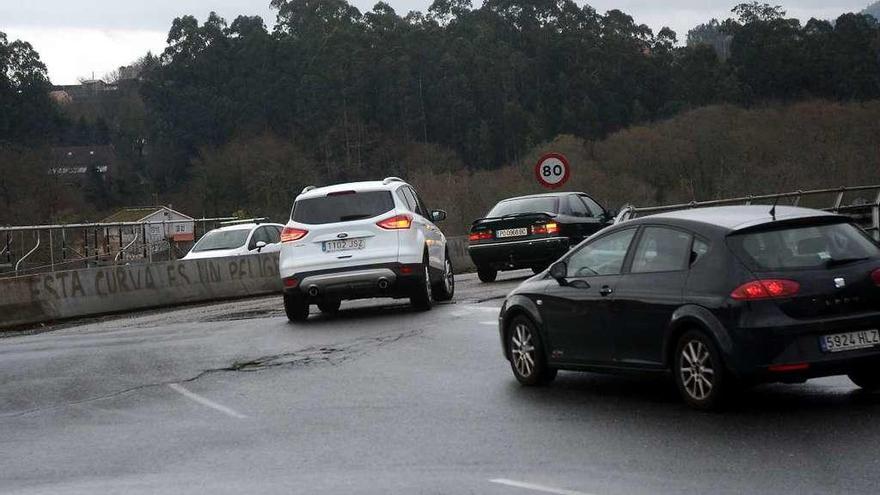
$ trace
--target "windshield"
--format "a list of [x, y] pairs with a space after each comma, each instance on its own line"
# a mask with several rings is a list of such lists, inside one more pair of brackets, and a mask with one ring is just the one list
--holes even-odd
[[512, 215], [534, 213], [549, 213], [554, 214], [558, 212], [558, 199], [555, 197], [532, 197], [528, 198], [513, 199], [500, 202], [487, 214], [487, 218], [494, 218]]
[[880, 255], [880, 249], [856, 226], [846, 223], [838, 224], [789, 228], [730, 236], [729, 241], [731, 247], [756, 271], [772, 271], [829, 267], [844, 263], [858, 261]]
[[293, 221], [305, 224], [322, 224], [351, 221], [375, 217], [394, 209], [394, 202], [390, 191], [368, 191], [357, 193], [353, 192], [305, 199], [296, 202], [291, 217]]
[[208, 233], [200, 239], [198, 243], [192, 249], [193, 252], [199, 252], [219, 250], [234, 249], [245, 245], [250, 230], [228, 230], [224, 231], [216, 230]]

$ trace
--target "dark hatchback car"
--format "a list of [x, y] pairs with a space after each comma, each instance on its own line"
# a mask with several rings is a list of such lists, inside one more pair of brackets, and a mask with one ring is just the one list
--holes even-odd
[[506, 199], [495, 205], [484, 218], [474, 221], [469, 234], [469, 253], [477, 269], [480, 281], [491, 282], [496, 279], [498, 271], [531, 268], [537, 273], [545, 269], [573, 246], [610, 224], [614, 218], [600, 204], [584, 193], [552, 193]]
[[809, 378], [845, 374], [858, 386], [868, 389], [880, 389], [880, 247], [871, 237], [844, 217], [810, 209], [778, 206], [773, 217], [768, 206], [738, 206], [687, 210], [651, 216], [618, 224], [585, 241], [545, 272], [523, 283], [507, 297], [500, 313], [500, 328], [503, 350], [518, 381], [529, 386], [551, 382], [559, 369], [604, 372], [672, 373], [681, 395], [691, 406], [706, 409], [718, 407], [734, 386], [770, 382], [802, 382]]

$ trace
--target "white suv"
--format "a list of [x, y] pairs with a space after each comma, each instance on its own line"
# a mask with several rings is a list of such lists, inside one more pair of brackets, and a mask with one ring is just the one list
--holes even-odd
[[446, 246], [446, 238], [435, 224], [447, 218], [443, 210], [429, 210], [410, 185], [393, 176], [382, 181], [350, 183], [317, 188], [312, 186], [305, 188], [295, 201], [290, 220], [282, 231], [279, 269], [283, 284], [285, 309], [289, 319], [294, 322], [307, 321], [310, 304], [316, 304], [323, 313], [337, 312], [342, 300], [378, 297], [409, 298], [414, 306], [423, 310], [431, 309], [433, 301], [451, 300], [454, 292], [453, 269]]

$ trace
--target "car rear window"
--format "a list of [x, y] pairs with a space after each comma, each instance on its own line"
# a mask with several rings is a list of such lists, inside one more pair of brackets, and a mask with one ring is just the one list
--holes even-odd
[[517, 214], [532, 213], [558, 213], [559, 203], [558, 198], [554, 197], [537, 197], [535, 198], [526, 198], [507, 200], [499, 203], [487, 214], [487, 218], [494, 218]]
[[760, 271], [773, 271], [829, 267], [844, 263], [856, 261], [880, 255], [880, 248], [857, 227], [847, 223], [841, 223], [770, 230], [731, 236], [728, 241], [734, 251], [754, 269]]
[[300, 200], [295, 203], [291, 217], [293, 221], [311, 225], [351, 221], [374, 217], [390, 211], [394, 208], [394, 202], [390, 191], [366, 191], [337, 194]]

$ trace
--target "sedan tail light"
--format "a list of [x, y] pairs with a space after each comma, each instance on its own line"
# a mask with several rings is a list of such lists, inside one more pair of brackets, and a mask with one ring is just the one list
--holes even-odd
[[469, 241], [479, 241], [490, 240], [494, 238], [494, 233], [490, 230], [482, 230], [480, 231], [471, 232], [468, 237]]
[[871, 277], [875, 285], [880, 286], [880, 269], [877, 269], [872, 272]]
[[559, 233], [559, 225], [555, 222], [549, 222], [545, 223], [533, 225], [531, 230], [533, 235], [554, 235]]
[[797, 282], [791, 280], [777, 279], [763, 279], [748, 282], [738, 287], [731, 293], [731, 297], [736, 300], [756, 300], [789, 297], [795, 295], [799, 292], [800, 286]]
[[402, 214], [377, 222], [377, 225], [382, 228], [388, 230], [399, 230], [408, 229], [412, 226], [413, 217], [407, 214]]
[[307, 235], [309, 231], [290, 227], [284, 227], [281, 233], [281, 242], [283, 243], [292, 242], [301, 239]]

